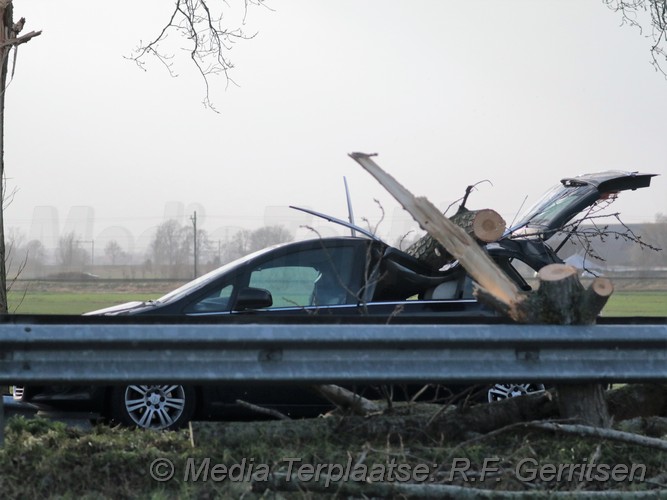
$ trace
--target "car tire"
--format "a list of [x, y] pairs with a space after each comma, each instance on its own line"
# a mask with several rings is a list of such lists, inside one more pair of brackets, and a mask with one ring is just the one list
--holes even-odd
[[110, 420], [117, 424], [145, 429], [158, 430], [173, 430], [181, 428], [189, 422], [194, 413], [196, 402], [195, 390], [191, 387], [179, 385], [131, 385], [112, 388], [110, 400]]
[[488, 390], [487, 397], [489, 403], [513, 397], [515, 397], [531, 393], [540, 392], [545, 390], [545, 386], [542, 384], [533, 384], [525, 383], [521, 384], [517, 383], [518, 384], [495, 384]]

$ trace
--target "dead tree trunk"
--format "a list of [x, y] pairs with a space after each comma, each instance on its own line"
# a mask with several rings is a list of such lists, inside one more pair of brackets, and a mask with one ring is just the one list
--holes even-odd
[[[579, 325], [593, 324], [613, 291], [611, 281], [605, 278], [596, 278], [588, 289], [584, 288], [579, 279], [577, 269], [563, 264], [552, 264], [545, 267], [538, 272], [540, 283], [538, 290], [523, 304], [527, 322], [536, 323]], [[557, 384], [557, 388], [560, 413], [564, 418], [579, 418], [588, 423], [600, 427], [608, 427], [611, 421], [604, 398], [604, 387], [598, 383], [586, 383], [584, 384]]]
[[[577, 269], [564, 264], [551, 264], [538, 271], [539, 289], [532, 293], [513, 310], [513, 319], [524, 323], [539, 324], [587, 325], [594, 323], [597, 316], [606, 303], [613, 290], [612, 282], [606, 278], [596, 278], [588, 288], [584, 288], [579, 279]], [[579, 418], [592, 425], [604, 427], [609, 425], [610, 420], [604, 397], [604, 387], [600, 384], [590, 384], [559, 384], [557, 388], [560, 411], [563, 418]], [[495, 306], [499, 310], [504, 306], [484, 290], [478, 288], [477, 293], [478, 299]]]
[[6, 256], [5, 245], [4, 220], [4, 205], [5, 183], [4, 160], [4, 120], [5, 96], [8, 62], [11, 45], [8, 45], [7, 41], [12, 38], [11, 33], [13, 25], [13, 6], [10, 0], [2, 0], [0, 3], [0, 14], [2, 21], [2, 25], [0, 29], [0, 139], [0, 313], [8, 313], [6, 270], [5, 260]]
[[[461, 228], [474, 239], [482, 244], [496, 241], [503, 235], [506, 225], [502, 217], [496, 211], [489, 209], [469, 210], [461, 206], [456, 214], [451, 217], [450, 221]], [[436, 240], [428, 233], [407, 248], [406, 252], [424, 262], [433, 268], [438, 269], [456, 259]]]
[[[570, 266], [559, 264], [547, 266], [539, 271], [540, 286], [536, 292], [528, 293], [519, 291], [517, 287], [495, 264], [468, 233], [440, 213], [434, 205], [424, 198], [416, 198], [390, 175], [385, 172], [367, 155], [358, 152], [349, 155], [380, 182], [429, 234], [460, 262], [477, 284], [476, 294], [479, 300], [486, 302], [518, 322], [526, 323], [573, 324], [592, 324], [614, 289], [607, 279], [597, 279], [587, 290], [581, 285], [576, 270]], [[566, 418], [578, 418], [591, 425], [607, 426], [610, 420], [600, 384], [564, 385], [560, 396], [562, 416]]]
[[19, 45], [27, 42], [34, 37], [39, 35], [42, 31], [29, 33], [19, 36], [26, 20], [22, 17], [17, 23], [13, 23], [13, 7], [12, 0], [0, 0], [0, 18], [2, 22], [0, 29], [0, 313], [8, 312], [7, 295], [7, 285], [5, 260], [6, 256], [5, 248], [4, 217], [5, 172], [4, 167], [4, 117], [6, 86], [8, 71], [9, 55], [12, 48], [16, 49]]

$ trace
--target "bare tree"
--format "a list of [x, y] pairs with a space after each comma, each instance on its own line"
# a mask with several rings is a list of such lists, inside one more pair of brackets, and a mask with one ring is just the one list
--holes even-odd
[[[145, 265], [158, 272], [164, 277], [181, 278], [187, 278], [192, 276], [192, 267], [194, 247], [194, 241], [191, 227], [182, 225], [174, 219], [163, 222], [158, 227], [150, 246]], [[210, 251], [210, 243], [206, 230], [197, 229], [197, 250], [200, 255]]]
[[[234, 83], [228, 72], [233, 66], [228, 54], [236, 41], [253, 38], [255, 34], [247, 35], [242, 28], [234, 25], [239, 23], [244, 26], [249, 7], [258, 6], [265, 6], [265, 0], [241, 0], [236, 5], [240, 19], [233, 20], [234, 6], [225, 1], [207, 0], [174, 0], [174, 7], [168, 20], [158, 35], [149, 42], [141, 42], [129, 58], [145, 69], [146, 60], [152, 56], [165, 66], [171, 76], [177, 76], [173, 64], [173, 54], [164, 47], [171, 32], [188, 42], [182, 48], [188, 55], [202, 79], [205, 87], [204, 105], [215, 111], [210, 99], [209, 77], [216, 75], [223, 75], [227, 84]], [[232, 27], [224, 25], [229, 18]]]
[[31, 273], [34, 275], [38, 275], [42, 272], [46, 259], [47, 254], [44, 246], [41, 241], [35, 239], [29, 241], [25, 246], [26, 261]]
[[293, 235], [286, 229], [282, 226], [265, 226], [253, 231], [251, 230], [242, 230], [237, 232], [221, 249], [221, 261], [228, 262], [263, 248], [280, 243], [288, 242], [293, 240]]
[[292, 241], [293, 237], [291, 233], [282, 226], [278, 225], [273, 226], [264, 226], [252, 232], [250, 236], [250, 245], [249, 249], [251, 252], [265, 248], [271, 245]]
[[188, 232], [190, 228], [185, 228], [175, 220], [168, 220], [158, 226], [155, 236], [150, 246], [150, 252], [153, 265], [157, 266], [169, 274], [173, 276], [178, 273], [180, 268], [186, 264], [191, 244]]
[[13, 7], [12, 0], [0, 0], [0, 17], [2, 21], [0, 28], [0, 313], [6, 313], [8, 309], [7, 304], [7, 280], [5, 264], [4, 204], [4, 195], [5, 191], [4, 182], [4, 121], [5, 95], [8, 83], [7, 79], [10, 57], [13, 48], [13, 63], [10, 78], [13, 77], [18, 46], [41, 34], [41, 32], [32, 32], [19, 36], [25, 24], [25, 18], [21, 18], [18, 22], [14, 23], [13, 18]]
[[90, 258], [87, 251], [80, 247], [80, 241], [74, 232], [70, 232], [60, 238], [57, 253], [57, 257], [58, 263], [62, 266], [65, 271], [70, 271], [83, 268]]
[[24, 271], [28, 271], [33, 275], [38, 274], [42, 271], [46, 258], [47, 252], [40, 240], [31, 240], [24, 244], [25, 236], [23, 232], [15, 228], [11, 228], [6, 235], [6, 254], [5, 263], [8, 279], [7, 289], [10, 290], [11, 286], [11, 282], [15, 282], [22, 275]]
[[650, 39], [653, 43], [650, 50], [653, 66], [667, 78], [667, 71], [664, 66], [667, 62], [667, 0], [602, 0], [609, 8], [621, 14], [622, 24], [630, 25], [638, 29], [642, 35]]
[[105, 255], [111, 260], [111, 264], [114, 265], [117, 263], [118, 259], [124, 256], [124, 253], [121, 246], [114, 240], [109, 241], [104, 250]]
[[[214, 259], [210, 258], [212, 251], [212, 245], [207, 231], [202, 229], [197, 229], [196, 234], [196, 245], [193, 249], [193, 254], [196, 250], [197, 255], [192, 257], [198, 261], [205, 261], [204, 256], [208, 256], [209, 257], [208, 261], [213, 260]], [[195, 272], [195, 278], [201, 273]]]

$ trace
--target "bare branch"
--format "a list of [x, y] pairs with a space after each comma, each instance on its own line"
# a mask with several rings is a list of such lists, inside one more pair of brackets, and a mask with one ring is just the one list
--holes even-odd
[[[597, 277], [596, 272], [586, 266], [586, 260], [590, 258], [604, 263], [605, 259], [595, 250], [595, 241], [605, 242], [606, 239], [611, 238], [637, 244], [640, 248], [645, 250], [660, 251], [661, 249], [646, 242], [621, 220], [619, 212], [608, 214], [595, 215], [609, 207], [616, 200], [615, 196], [598, 201], [573, 221], [563, 226], [557, 233], [565, 235], [563, 239], [555, 249], [557, 254], [567, 242], [581, 247], [584, 252], [584, 270]], [[611, 217], [620, 229], [613, 228], [608, 221]], [[525, 236], [534, 237], [540, 231]]]
[[603, 0], [607, 7], [621, 15], [621, 25], [627, 25], [637, 28], [641, 35], [651, 39], [653, 43], [650, 50], [652, 66], [667, 78], [667, 70], [664, 65], [667, 64], [667, 0]]
[[542, 430], [558, 432], [588, 437], [594, 437], [653, 448], [658, 450], [667, 451], [667, 440], [639, 435], [633, 433], [604, 428], [581, 425], [563, 424], [552, 422], [546, 422], [535, 421], [524, 424], [528, 427], [537, 428]]
[[39, 31], [32, 31], [22, 36], [14, 38], [10, 38], [4, 41], [0, 46], [2, 48], [10, 46], [15, 47], [21, 44], [26, 43], [35, 37], [40, 35], [43, 32]]
[[[140, 68], [145, 70], [146, 60], [151, 56], [163, 65], [172, 77], [176, 76], [173, 65], [174, 54], [162, 48], [171, 33], [186, 40], [185, 50], [203, 81], [205, 90], [203, 104], [216, 112], [210, 98], [211, 89], [209, 80], [211, 76], [223, 75], [227, 85], [236, 83], [230, 77], [229, 72], [234, 66], [227, 55], [237, 40], [247, 40], [255, 37], [256, 33], [248, 35], [240, 27], [228, 28], [223, 25], [223, 15], [212, 10], [209, 0], [174, 0], [175, 4], [170, 16], [158, 35], [148, 43], [140, 41], [138, 46], [127, 59], [134, 61]], [[245, 24], [249, 6], [265, 6], [264, 0], [244, 0], [241, 25]], [[225, 7], [231, 7], [225, 2]]]
[[[494, 185], [487, 179], [478, 182], [472, 185], [467, 186], [465, 193], [463, 197], [459, 206], [459, 210], [465, 209], [468, 198], [472, 191], [476, 189], [478, 185], [487, 182], [492, 185]], [[455, 202], [449, 206], [445, 212], [446, 213], [451, 207]]]
[[[603, 243], [610, 238], [636, 244], [643, 250], [657, 251], [661, 251], [661, 249], [651, 244], [646, 242], [621, 220], [619, 212], [613, 214], [594, 216], [588, 216], [581, 219], [564, 227], [564, 232], [568, 232], [568, 238], [572, 238], [571, 243], [580, 245], [584, 252], [584, 270], [594, 276], [598, 276], [596, 272], [585, 265], [588, 258], [604, 263], [605, 259], [596, 251], [595, 241], [598, 240]], [[611, 228], [609, 222], [603, 225], [599, 224], [599, 220], [607, 220], [610, 218], [614, 219], [619, 226], [620, 224], [620, 230]], [[580, 225], [584, 220], [588, 225], [584, 227]], [[558, 248], [562, 247], [565, 242], [564, 240]]]
[[273, 417], [280, 420], [291, 420], [291, 418], [284, 414], [276, 410], [252, 404], [243, 400], [237, 399], [235, 403], [253, 412]]

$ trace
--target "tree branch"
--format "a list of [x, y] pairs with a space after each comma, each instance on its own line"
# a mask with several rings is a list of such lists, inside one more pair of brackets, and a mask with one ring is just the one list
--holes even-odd
[[264, 415], [270, 416], [280, 420], [292, 420], [288, 416], [276, 410], [271, 409], [252, 404], [243, 400], [237, 399], [235, 403], [251, 411]]
[[610, 429], [577, 424], [563, 424], [552, 422], [541, 422], [538, 421], [525, 423], [526, 426], [539, 429], [587, 437], [595, 437], [612, 440], [620, 442], [648, 447], [663, 451], [667, 451], [667, 440], [649, 437], [627, 432]]
[[[652, 39], [653, 43], [650, 49], [652, 64], [655, 68], [667, 78], [667, 70], [665, 70], [663, 65], [667, 62], [667, 0], [603, 0], [607, 7], [621, 15], [621, 23], [638, 29], [641, 35], [646, 31], [650, 33], [648, 37]], [[648, 26], [643, 25], [646, 21], [639, 19], [649, 14]]]
[[[173, 54], [163, 51], [162, 46], [172, 31], [189, 42], [185, 49], [204, 83], [204, 105], [216, 112], [210, 98], [211, 89], [209, 79], [211, 75], [223, 74], [227, 85], [236, 83], [230, 78], [229, 71], [234, 66], [227, 55], [236, 40], [246, 40], [254, 38], [256, 34], [246, 35], [241, 28], [228, 29], [222, 26], [223, 15], [212, 11], [209, 5], [209, 0], [175, 0], [174, 8], [169, 18], [157, 36], [147, 43], [140, 42], [138, 46], [127, 59], [134, 61], [140, 68], [145, 70], [146, 59], [151, 56], [163, 64], [172, 77], [178, 76], [173, 69]], [[264, 0], [244, 0], [242, 25], [245, 23], [249, 6], [264, 6]]]
[[41, 35], [42, 31], [33, 31], [19, 37], [11, 38], [4, 41], [0, 46], [0, 48], [11, 46], [17, 46], [29, 42], [33, 38], [37, 36]]

